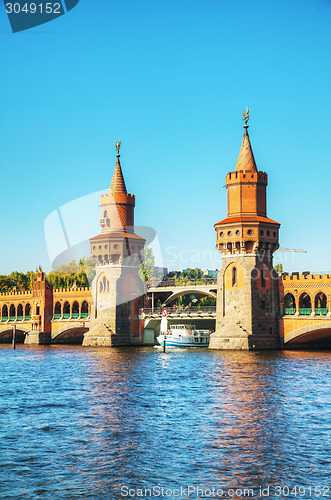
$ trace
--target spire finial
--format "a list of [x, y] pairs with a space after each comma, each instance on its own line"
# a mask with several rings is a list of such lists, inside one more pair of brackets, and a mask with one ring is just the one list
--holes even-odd
[[247, 128], [248, 128], [248, 124], [247, 123], [249, 119], [249, 110], [247, 106], [245, 112], [244, 110], [242, 114], [243, 116], [243, 120], [245, 123], [244, 127]]
[[121, 145], [121, 141], [117, 141], [116, 140], [115, 145], [117, 152], [116, 157], [118, 157], [119, 159], [120, 155], [119, 153]]

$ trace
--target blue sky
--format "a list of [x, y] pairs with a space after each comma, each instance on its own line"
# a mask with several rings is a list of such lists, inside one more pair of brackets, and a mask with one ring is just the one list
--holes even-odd
[[[306, 250], [308, 254], [277, 254], [276, 261], [282, 261], [286, 271], [331, 272], [330, 190], [331, 44], [331, 0], [230, 1], [214, 0], [194, 1], [142, 1], [80, 0], [78, 6], [64, 16], [41, 27], [12, 35], [2, 3], [0, 12], [1, 90], [1, 130], [0, 153], [1, 177], [1, 274], [32, 269], [40, 263], [47, 272], [50, 266], [44, 231], [44, 221], [54, 210], [79, 198], [108, 188], [115, 163], [114, 141], [122, 140], [121, 160], [128, 190], [136, 195], [136, 224], [156, 229], [164, 263], [172, 268], [199, 267], [221, 267], [221, 258], [215, 251], [215, 232], [212, 225], [226, 216], [226, 191], [223, 187], [227, 172], [235, 168], [243, 134], [241, 114], [246, 105], [250, 108], [250, 136], [258, 168], [269, 173], [268, 215], [281, 223], [281, 247]], [[77, 228], [86, 228], [89, 217], [95, 212], [95, 226], [90, 237], [98, 233], [98, 206], [87, 205], [76, 212]]]

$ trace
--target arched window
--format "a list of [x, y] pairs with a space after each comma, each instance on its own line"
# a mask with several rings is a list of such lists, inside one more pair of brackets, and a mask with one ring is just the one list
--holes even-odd
[[54, 309], [54, 319], [60, 319], [62, 314], [60, 313], [62, 312], [61, 309], [61, 304], [60, 302], [56, 302]]
[[2, 321], [7, 321], [8, 319], [8, 309], [7, 305], [4, 305], [2, 308]]
[[72, 318], [78, 318], [79, 316], [79, 305], [77, 301], [75, 301], [72, 306]]
[[300, 295], [299, 302], [299, 314], [302, 315], [310, 315], [311, 313], [311, 299], [308, 293], [304, 292]]
[[232, 287], [234, 287], [237, 283], [237, 269], [238, 268], [234, 267], [232, 269]]
[[106, 209], [104, 212], [104, 218], [108, 218], [108, 213]]
[[322, 292], [319, 292], [315, 297], [315, 315], [326, 315], [328, 311], [327, 306], [327, 299], [326, 295]]
[[262, 266], [261, 269], [261, 287], [264, 288], [266, 287], [266, 270], [265, 266]]
[[23, 308], [22, 304], [19, 304], [17, 308], [17, 320], [23, 320]]
[[25, 309], [25, 320], [30, 320], [31, 318], [31, 306], [28, 302], [28, 304], [26, 304]]
[[10, 307], [9, 315], [10, 317], [10, 321], [15, 320], [16, 318], [16, 310], [14, 305], [12, 304]]
[[64, 304], [63, 309], [63, 317], [64, 319], [68, 319], [70, 316], [70, 306], [69, 302], [66, 301]]
[[41, 305], [37, 304], [36, 309], [36, 315], [40, 315], [40, 306]]
[[88, 305], [87, 301], [83, 301], [81, 308], [81, 317], [84, 318], [88, 317]]
[[296, 311], [296, 307], [295, 300], [294, 296], [290, 293], [289, 293], [285, 295], [284, 300], [284, 311], [285, 315], [294, 315]]

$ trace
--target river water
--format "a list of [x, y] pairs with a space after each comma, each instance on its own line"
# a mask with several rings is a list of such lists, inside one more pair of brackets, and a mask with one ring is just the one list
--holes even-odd
[[0, 348], [1, 385], [0, 412], [0, 499], [78, 499], [163, 498], [330, 498], [331, 454], [331, 403], [330, 398], [331, 352], [234, 352], [199, 350], [176, 350], [163, 353], [157, 348], [94, 349], [68, 346], [26, 347], [19, 345], [15, 351], [3, 344]]

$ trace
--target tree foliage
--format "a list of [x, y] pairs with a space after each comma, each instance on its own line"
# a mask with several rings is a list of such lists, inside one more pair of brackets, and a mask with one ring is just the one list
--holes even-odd
[[148, 282], [153, 278], [160, 279], [160, 280], [164, 277], [158, 273], [155, 267], [155, 259], [152, 248], [148, 247], [147, 246], [144, 250], [144, 262], [141, 264], [139, 272], [140, 278], [144, 281]]
[[[66, 265], [62, 265], [45, 276], [47, 280], [54, 288], [71, 288], [75, 282], [78, 287], [85, 287], [90, 286], [95, 275], [95, 266], [90, 258], [82, 258], [76, 265], [76, 261], [72, 261]], [[35, 272], [29, 271], [26, 273], [22, 273], [14, 271], [8, 276], [4, 275], [0, 276], [0, 292], [4, 293], [12, 291], [15, 287], [20, 291], [32, 290], [35, 277]]]
[[280, 264], [276, 264], [274, 267], [275, 271], [279, 274], [281, 274], [283, 271], [283, 266], [280, 262]]

